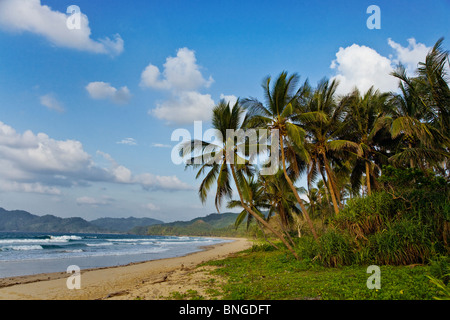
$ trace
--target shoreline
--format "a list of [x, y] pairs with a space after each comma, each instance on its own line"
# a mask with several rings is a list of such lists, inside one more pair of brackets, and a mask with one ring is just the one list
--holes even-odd
[[81, 269], [81, 289], [75, 289], [71, 290], [67, 288], [66, 282], [70, 275], [65, 272], [45, 273], [32, 275], [0, 278], [0, 300], [85, 300], [106, 299], [114, 297], [129, 299], [147, 290], [153, 291], [154, 295], [147, 295], [147, 299], [156, 299], [161, 296], [171, 293], [163, 288], [165, 283], [177, 286], [182, 289], [178, 284], [184, 283], [189, 272], [202, 263], [211, 260], [219, 259], [251, 247], [252, 241], [246, 238], [212, 237], [234, 241], [204, 246], [201, 251], [192, 252], [182, 256], [130, 263], [125, 265], [85, 269]]

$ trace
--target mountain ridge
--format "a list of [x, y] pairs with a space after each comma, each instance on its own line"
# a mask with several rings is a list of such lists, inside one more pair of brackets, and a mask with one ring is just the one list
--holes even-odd
[[168, 223], [137, 227], [130, 230], [130, 233], [141, 235], [158, 235], [189, 236], [241, 236], [245, 235], [245, 224], [241, 224], [236, 230], [234, 224], [239, 213], [225, 212], [227, 213], [212, 213], [204, 217], [199, 217], [186, 221], [176, 221]]
[[150, 218], [137, 218], [133, 217], [125, 218], [101, 218], [90, 221], [88, 221], [80, 217], [75, 217], [63, 218], [48, 214], [40, 216], [31, 213], [24, 210], [7, 210], [0, 207], [0, 231], [45, 232], [56, 232], [79, 233], [125, 233], [136, 226], [153, 224], [158, 223], [163, 223], [162, 221]]

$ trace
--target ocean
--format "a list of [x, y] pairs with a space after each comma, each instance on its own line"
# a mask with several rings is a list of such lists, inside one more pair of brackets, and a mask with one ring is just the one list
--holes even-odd
[[69, 266], [76, 265], [81, 269], [116, 266], [137, 262], [181, 256], [198, 251], [202, 251], [201, 247], [229, 241], [228, 240], [206, 237], [145, 236], [118, 234], [88, 234], [78, 233], [74, 234], [54, 233], [4, 232], [0, 232], [0, 278], [54, 272], [66, 272]]

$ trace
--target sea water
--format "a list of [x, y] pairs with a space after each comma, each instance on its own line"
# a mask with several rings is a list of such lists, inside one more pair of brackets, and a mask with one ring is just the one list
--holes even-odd
[[194, 252], [202, 250], [202, 246], [211, 245], [228, 241], [221, 239], [206, 237], [145, 236], [118, 234], [88, 234], [78, 233], [74, 234], [56, 233], [0, 232], [0, 278], [15, 276], [54, 272], [65, 272], [70, 265], [76, 265], [82, 269], [116, 266], [137, 262], [181, 256]]

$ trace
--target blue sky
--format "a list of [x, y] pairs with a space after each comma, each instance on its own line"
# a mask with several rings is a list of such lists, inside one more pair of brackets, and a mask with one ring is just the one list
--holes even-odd
[[[440, 37], [445, 37], [444, 47], [448, 48], [450, 0], [422, 1], [220, 1], [164, 1], [0, 0], [0, 206], [9, 209], [23, 209], [38, 214], [52, 214], [65, 217], [80, 216], [89, 220], [103, 216], [126, 217], [152, 217], [166, 221], [186, 220], [216, 211], [211, 200], [203, 207], [197, 195], [195, 173], [171, 162], [171, 151], [177, 142], [171, 141], [171, 133], [178, 128], [193, 130], [193, 120], [203, 121], [204, 128], [208, 127], [209, 111], [221, 98], [252, 97], [262, 98], [261, 81], [267, 75], [277, 76], [281, 71], [295, 72], [313, 84], [324, 77], [340, 79], [342, 93], [356, 85], [365, 91], [368, 82], [384, 90], [395, 90], [396, 84], [387, 73], [400, 61], [411, 71]], [[71, 30], [67, 27], [67, 9], [72, 4], [81, 9], [80, 28]], [[366, 22], [371, 15], [365, 11], [371, 4], [380, 7], [381, 29], [368, 29]]]

